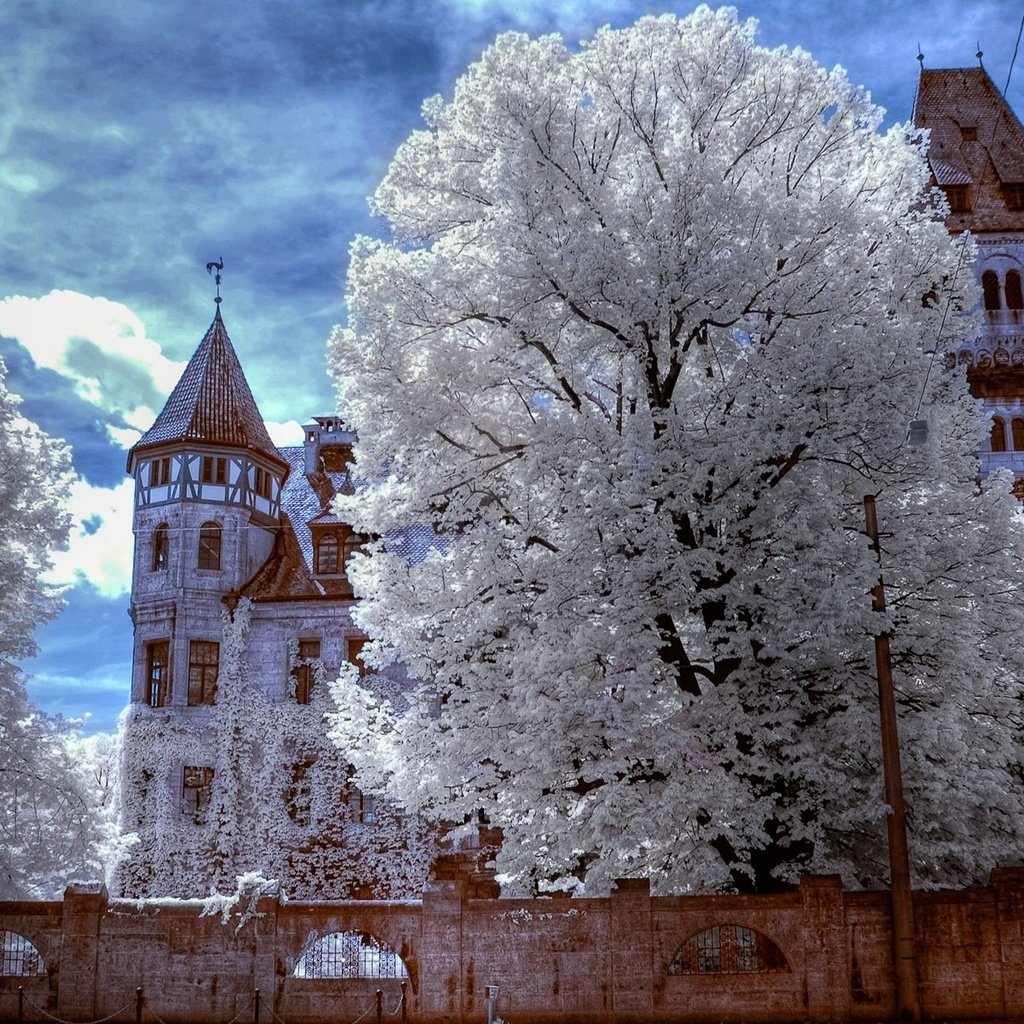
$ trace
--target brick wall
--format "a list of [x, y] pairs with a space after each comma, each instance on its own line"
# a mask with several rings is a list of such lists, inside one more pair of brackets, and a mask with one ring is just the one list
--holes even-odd
[[[31, 1020], [43, 1019], [37, 1005], [66, 1020], [93, 1020], [127, 1007], [120, 1019], [133, 1020], [137, 988], [145, 994], [144, 1020], [204, 1022], [253, 1021], [253, 993], [259, 988], [264, 1021], [274, 1015], [290, 1024], [375, 1020], [376, 991], [381, 989], [385, 1014], [396, 1012], [403, 988], [398, 978], [313, 979], [294, 976], [301, 952], [309, 940], [338, 931], [372, 936], [400, 954], [407, 968], [406, 1009], [410, 1020], [441, 1024], [487, 1021], [487, 985], [498, 986], [495, 1015], [514, 1022], [658, 1022], [681, 1021], [851, 1022], [884, 1019], [896, 1011], [887, 893], [843, 891], [836, 877], [808, 876], [789, 894], [650, 897], [646, 882], [625, 879], [607, 899], [500, 900], [470, 898], [457, 880], [434, 882], [417, 902], [288, 902], [265, 896], [245, 912], [202, 916], [199, 901], [111, 901], [102, 886], [71, 886], [62, 903], [0, 903], [0, 928], [21, 934], [37, 947], [47, 972], [32, 978], [0, 977], [0, 1020], [16, 1019], [17, 985], [24, 985]], [[922, 1006], [927, 1019], [1001, 1019], [1024, 1018], [1024, 869], [1002, 868], [984, 889], [915, 893]], [[690, 938], [714, 926], [754, 930], [785, 957], [776, 972], [685, 973], [676, 957]]]

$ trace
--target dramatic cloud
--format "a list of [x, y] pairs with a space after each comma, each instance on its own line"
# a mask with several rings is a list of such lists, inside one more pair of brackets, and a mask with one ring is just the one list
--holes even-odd
[[48, 578], [55, 584], [73, 586], [86, 583], [102, 597], [120, 598], [130, 591], [132, 564], [132, 522], [134, 483], [128, 478], [115, 488], [96, 487], [81, 478], [71, 486], [70, 505], [74, 521], [67, 551], [57, 552], [54, 557], [54, 566]]
[[10, 297], [0, 302], [0, 334], [12, 338], [28, 351], [37, 367], [53, 370], [72, 381], [77, 395], [123, 423], [109, 427], [115, 440], [124, 443], [124, 428], [147, 429], [185, 365], [165, 358], [159, 344], [148, 337], [143, 323], [126, 305], [72, 291], [55, 290], [38, 299], [21, 296]]

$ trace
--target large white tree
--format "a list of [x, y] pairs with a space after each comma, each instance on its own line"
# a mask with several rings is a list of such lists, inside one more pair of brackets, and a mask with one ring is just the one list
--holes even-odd
[[[929, 192], [921, 144], [900, 128], [880, 134], [880, 113], [840, 70], [826, 71], [801, 51], [757, 47], [754, 24], [702, 7], [686, 18], [650, 18], [569, 51], [559, 38], [504, 34], [457, 83], [452, 101], [425, 104], [426, 127], [402, 145], [373, 201], [392, 238], [354, 244], [349, 281], [350, 329], [337, 331], [329, 351], [341, 407], [361, 432], [357, 455], [368, 483], [344, 508], [360, 529], [385, 538], [353, 571], [378, 665], [401, 664], [421, 683], [405, 700], [385, 700], [343, 677], [334, 731], [365, 786], [378, 786], [416, 811], [456, 822], [482, 808], [506, 835], [498, 866], [510, 890], [578, 886], [598, 892], [618, 875], [650, 874], [661, 890], [771, 887], [807, 869], [842, 872], [848, 883], [877, 884], [887, 876], [872, 638], [885, 625], [892, 630], [916, 880], [926, 884], [977, 879], [1020, 846], [1023, 817], [1018, 777], [1022, 607], [1019, 527], [1005, 480], [977, 491], [977, 420], [964, 383], [933, 358], [948, 300], [955, 330], [967, 330], [974, 289]], [[869, 594], [881, 568], [864, 535], [863, 495], [878, 494], [889, 615], [872, 612]], [[430, 524], [439, 541], [413, 560], [401, 541], [409, 524]], [[922, 396], [932, 432], [922, 449], [905, 442]]]
[[70, 879], [103, 877], [105, 857], [115, 848], [116, 831], [81, 766], [88, 761], [70, 724], [42, 713], [29, 699], [18, 661], [36, 651], [33, 636], [36, 626], [60, 611], [59, 594], [43, 580], [53, 550], [66, 542], [70, 523], [65, 502], [73, 478], [67, 446], [51, 438], [20, 413], [18, 398], [5, 389], [5, 369], [0, 361], [0, 898], [52, 897], [59, 894]]

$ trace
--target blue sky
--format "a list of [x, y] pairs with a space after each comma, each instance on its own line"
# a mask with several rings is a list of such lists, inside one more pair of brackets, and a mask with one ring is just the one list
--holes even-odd
[[[366, 203], [400, 141], [421, 125], [420, 106], [432, 94], [450, 95], [456, 78], [499, 31], [558, 32], [573, 44], [604, 24], [625, 26], [647, 13], [687, 13], [692, 7], [613, 0], [328, 0], [201, 3], [194, 0], [90, 0], [7, 0], [0, 9], [0, 350], [27, 416], [71, 444], [79, 479], [71, 498], [80, 523], [70, 551], [58, 559], [58, 577], [69, 584], [66, 611], [39, 632], [40, 656], [27, 663], [33, 696], [46, 710], [89, 718], [88, 729], [111, 729], [128, 693], [132, 637], [127, 609], [131, 551], [130, 488], [124, 474], [126, 447], [149, 425], [213, 316], [213, 286], [204, 264], [224, 257], [223, 314], [260, 408], [280, 444], [301, 439], [297, 424], [334, 408], [323, 356], [331, 326], [343, 321], [347, 248], [358, 233], [380, 234]], [[801, 45], [827, 66], [842, 64], [896, 122], [910, 117], [921, 45], [927, 67], [973, 66], [979, 42], [988, 70], [1001, 89], [1007, 78], [1022, 13], [1017, 0], [753, 0], [738, 9], [758, 21], [763, 45]], [[1024, 113], [1024, 54], [1007, 91], [1012, 106]]]

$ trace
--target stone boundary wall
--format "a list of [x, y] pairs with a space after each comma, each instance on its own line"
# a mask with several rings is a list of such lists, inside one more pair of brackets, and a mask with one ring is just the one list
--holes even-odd
[[[111, 901], [102, 885], [69, 887], [62, 902], [0, 902], [0, 927], [28, 938], [41, 954], [47, 971], [35, 977], [0, 977], [0, 1021], [17, 1020], [17, 988], [23, 985], [27, 1020], [48, 1020], [38, 1007], [65, 1021], [94, 1021], [123, 1009], [116, 1019], [134, 1021], [136, 989], [144, 991], [143, 1020], [181, 1024], [253, 1022], [253, 992], [259, 988], [263, 1024], [276, 1018], [289, 1024], [374, 1022], [376, 991], [382, 989], [385, 1020], [399, 1021], [400, 982], [394, 979], [306, 979], [293, 976], [300, 952], [309, 938], [343, 930], [370, 934], [399, 952], [408, 969], [406, 1014], [410, 1023], [463, 1024], [487, 1021], [486, 985], [498, 985], [495, 1013], [510, 1024], [657, 1022], [856, 1022], [891, 1018], [895, 1011], [889, 904], [886, 892], [845, 892], [835, 876], [807, 876], [789, 893], [766, 895], [651, 897], [646, 881], [625, 880], [605, 899], [469, 899], [460, 881], [432, 882], [421, 901], [284, 902], [267, 895], [250, 907], [202, 917], [200, 901]], [[915, 893], [922, 1008], [926, 1019], [1024, 1019], [1024, 868], [999, 868], [984, 889]], [[687, 939], [716, 924], [752, 928], [772, 941], [785, 956], [789, 970], [777, 973], [687, 974], [669, 972], [669, 966]]]

